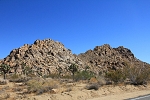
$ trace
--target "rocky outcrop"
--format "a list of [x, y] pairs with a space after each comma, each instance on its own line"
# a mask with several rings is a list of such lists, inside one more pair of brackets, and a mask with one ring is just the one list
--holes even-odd
[[112, 48], [109, 44], [105, 44], [101, 46], [96, 46], [93, 50], [89, 50], [84, 53], [78, 55], [72, 54], [70, 49], [65, 48], [63, 44], [59, 42], [51, 40], [52, 39], [47, 39], [43, 40], [37, 40], [32, 44], [31, 45], [27, 44], [19, 48], [12, 50], [8, 56], [2, 60], [1, 59], [0, 63], [4, 63], [10, 66], [11, 66], [11, 72], [19, 73], [23, 73], [26, 67], [30, 68], [37, 75], [48, 75], [51, 73], [60, 73], [61, 70], [61, 74], [64, 75], [70, 72], [67, 69], [70, 64], [73, 63], [77, 64], [79, 66], [78, 68], [79, 70], [83, 70], [86, 66], [89, 66], [89, 70], [93, 72], [98, 74], [102, 72], [105, 72], [109, 70], [116, 70], [120, 68], [126, 67], [126, 63], [130, 63], [136, 66], [149, 66], [149, 64], [143, 62], [137, 59], [132, 52], [128, 49], [121, 46], [117, 48]]
[[135, 58], [133, 53], [129, 49], [125, 48], [122, 46], [121, 46], [117, 48], [113, 48], [109, 46], [111, 45], [107, 44], [105, 44], [101, 46], [96, 46], [93, 50], [89, 50], [86, 52], [78, 55], [78, 56], [86, 65], [90, 66], [91, 70], [92, 70], [96, 73], [108, 71], [109, 69], [112, 70], [118, 70], [116, 69], [126, 67], [126, 63], [131, 63], [137, 66], [143, 66], [143, 63], [146, 67], [147, 66], [149, 65], [146, 63], [144, 63], [136, 58]]
[[16, 71], [15, 68], [17, 68], [17, 72], [17, 73], [21, 73], [24, 68], [23, 67], [27, 66], [31, 68], [36, 71], [39, 70], [40, 70], [41, 73], [42, 71], [42, 75], [46, 75], [50, 73], [57, 72], [58, 67], [59, 68], [63, 69], [64, 74], [66, 72], [65, 68], [67, 68], [71, 63], [75, 63], [79, 66], [82, 66], [83, 64], [82, 62], [77, 56], [73, 55], [69, 49], [65, 48], [63, 44], [59, 42], [51, 40], [52, 39], [48, 39], [44, 40], [36, 40], [32, 45], [26, 44], [23, 46], [17, 49], [12, 50], [9, 55], [5, 59], [4, 57], [3, 63], [10, 65], [12, 68], [11, 72], [12, 72]]

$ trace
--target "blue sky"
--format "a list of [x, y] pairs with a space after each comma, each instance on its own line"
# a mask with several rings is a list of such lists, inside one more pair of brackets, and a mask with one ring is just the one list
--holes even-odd
[[150, 0], [0, 0], [0, 38], [1, 36], [0, 43], [0, 57], [1, 59], [9, 55], [10, 51], [21, 46], [25, 44], [31, 44], [37, 39], [42, 39], [50, 38], [56, 41], [62, 42], [65, 46], [67, 48], [71, 49], [73, 53], [77, 54], [82, 53], [97, 46], [105, 44], [109, 44], [113, 47], [123, 46], [130, 49], [138, 59], [150, 63], [150, 52], [149, 54], [150, 48], [149, 44], [150, 30]]

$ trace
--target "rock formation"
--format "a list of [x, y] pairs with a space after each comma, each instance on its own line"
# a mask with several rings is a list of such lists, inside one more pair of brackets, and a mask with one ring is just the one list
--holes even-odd
[[20, 73], [22, 73], [25, 69], [26, 66], [39, 75], [48, 75], [51, 73], [61, 73], [59, 72], [61, 69], [62, 75], [69, 73], [67, 69], [70, 64], [73, 63], [77, 64], [79, 66], [78, 70], [82, 70], [87, 66], [89, 66], [89, 70], [97, 74], [101, 72], [105, 72], [109, 70], [116, 70], [120, 68], [126, 67], [126, 62], [130, 63], [136, 66], [149, 66], [149, 64], [143, 62], [134, 57], [134, 54], [128, 49], [121, 46], [117, 48], [111, 48], [109, 44], [105, 44], [101, 46], [96, 46], [93, 50], [89, 50], [84, 53], [78, 55], [72, 54], [70, 49], [65, 48], [63, 44], [59, 42], [51, 40], [52, 39], [48, 39], [44, 40], [37, 40], [32, 44], [31, 45], [27, 44], [19, 48], [12, 50], [8, 56], [2, 60], [1, 59], [0, 63], [4, 63], [9, 65], [10, 67], [11, 65], [11, 72]]
[[89, 50], [86, 52], [78, 55], [78, 56], [86, 65], [90, 66], [91, 70], [92, 70], [96, 73], [108, 71], [109, 69], [112, 70], [118, 70], [116, 69], [126, 67], [125, 63], [132, 63], [134, 65], [139, 66], [143, 66], [143, 64], [146, 66], [148, 66], [148, 64], [141, 61], [134, 57], [134, 55], [131, 51], [131, 50], [128, 49], [123, 47], [124, 46], [120, 46], [117, 48], [113, 48], [109, 46], [111, 45], [107, 44], [105, 44], [101, 46], [97, 46], [93, 49], [95, 50]]
[[24, 68], [22, 68], [27, 66], [29, 67], [33, 70], [35, 71], [40, 70], [40, 72], [43, 74], [41, 75], [46, 75], [50, 73], [57, 72], [58, 67], [59, 68], [63, 69], [64, 72], [66, 72], [65, 68], [67, 68], [71, 63], [75, 63], [79, 66], [81, 66], [83, 65], [81, 60], [70, 52], [72, 51], [66, 48], [65, 48], [63, 44], [59, 42], [51, 40], [52, 39], [48, 39], [44, 40], [36, 40], [33, 45], [26, 44], [23, 46], [17, 49], [12, 50], [9, 55], [5, 58], [4, 57], [3, 63], [10, 65], [12, 68], [11, 72], [14, 72], [21, 73]]

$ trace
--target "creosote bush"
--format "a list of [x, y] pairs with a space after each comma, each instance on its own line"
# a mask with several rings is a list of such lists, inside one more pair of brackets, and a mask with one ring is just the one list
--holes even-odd
[[142, 66], [138, 67], [132, 65], [128, 65], [126, 66], [128, 67], [124, 68], [124, 72], [129, 80], [130, 80], [131, 84], [136, 85], [141, 85], [146, 84], [150, 77], [150, 68]]
[[12, 82], [20, 83], [21, 82], [26, 82], [31, 78], [27, 77], [23, 77], [17, 74], [13, 74], [9, 76], [9, 81]]
[[45, 79], [39, 78], [35, 78], [33, 79], [32, 79], [27, 82], [26, 83], [27, 87], [28, 85], [28, 93], [34, 93], [38, 94], [38, 95], [46, 92], [50, 92], [52, 89], [57, 88], [59, 83], [56, 81], [52, 79]]
[[126, 78], [126, 76], [124, 72], [120, 69], [116, 70], [113, 70], [106, 73], [105, 77], [112, 81], [116, 84], [120, 82], [123, 82]]
[[139, 66], [138, 64], [138, 66], [134, 65], [131, 63], [129, 63], [125, 62], [124, 65], [125, 63], [125, 67], [122, 69], [112, 70], [106, 73], [105, 77], [110, 80], [114, 82], [116, 84], [122, 82], [124, 82], [126, 78], [127, 79], [130, 81], [130, 84], [137, 85], [142, 85], [146, 84], [150, 77], [150, 69], [149, 67], [145, 67], [144, 65]]
[[85, 70], [81, 71], [79, 71], [75, 74], [74, 78], [76, 81], [81, 80], [88, 80], [93, 77], [94, 77], [94, 74], [92, 72]]

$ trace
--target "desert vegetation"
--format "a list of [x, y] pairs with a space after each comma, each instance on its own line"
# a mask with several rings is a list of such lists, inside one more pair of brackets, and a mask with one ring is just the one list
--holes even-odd
[[[25, 98], [29, 95], [39, 95], [49, 93], [47, 94], [65, 93], [71, 96], [70, 92], [78, 90], [73, 87], [77, 87], [80, 91], [84, 90], [89, 91], [98, 91], [102, 89], [102, 87], [109, 86], [118, 86], [121, 84], [125, 85], [140, 86], [146, 86], [150, 80], [150, 65], [139, 60], [135, 58], [132, 52], [128, 49], [121, 46], [117, 48], [113, 48], [106, 44], [102, 46], [97, 46], [92, 50], [88, 50], [87, 52], [77, 55], [72, 54], [70, 50], [64, 47], [64, 45], [58, 42], [49, 39], [47, 40], [37, 40], [31, 45], [25, 45], [19, 48], [12, 51], [9, 56], [4, 59], [0, 62], [0, 72], [1, 78], [0, 83], [0, 87], [3, 91], [0, 94], [5, 93], [11, 90], [15, 95], [14, 99], [16, 100], [21, 98]], [[8, 94], [1, 98], [7, 98], [11, 97], [11, 94]], [[81, 86], [83, 88], [80, 88], [80, 84]]]
[[6, 64], [1, 64], [0, 66], [0, 70], [2, 74], [3, 72], [3, 78], [6, 79], [6, 75], [9, 71], [10, 70], [10, 66]]
[[[36, 95], [40, 95], [46, 93], [51, 94], [55, 94], [59, 91], [61, 90], [61, 92], [61, 93], [66, 92], [70, 92], [74, 90], [73, 87], [77, 86], [75, 85], [81, 83], [87, 84], [80, 90], [85, 89], [88, 91], [88, 90], [92, 90], [96, 91], [100, 88], [107, 85], [116, 85], [121, 83], [125, 84], [138, 85], [146, 85], [149, 81], [150, 71], [149, 67], [143, 67], [145, 66], [139, 67], [134, 66], [128, 62], [128, 63], [126, 63], [126, 67], [115, 70], [108, 70], [108, 72], [102, 73], [97, 75], [96, 73], [90, 71], [88, 66], [84, 67], [84, 69], [80, 70], [79, 71], [79, 67], [75, 64], [70, 64], [70, 66], [68, 66], [68, 70], [70, 73], [70, 74], [65, 76], [61, 76], [62, 72], [63, 74], [62, 69], [57, 69], [61, 71], [58, 73], [50, 74], [49, 76], [45, 76], [39, 77], [34, 75], [31, 68], [25, 67], [25, 71], [20, 75], [16, 73], [9, 73], [7, 76], [7, 77], [8, 78], [4, 77], [4, 73], [6, 74], [7, 74], [8, 70], [7, 68], [5, 72], [4, 71], [4, 68], [1, 68], [1, 72], [3, 77], [3, 80], [0, 81], [0, 85], [8, 86], [6, 85], [12, 83], [13, 83], [17, 84], [13, 87], [12, 88], [12, 92], [17, 93], [19, 93], [19, 95], [17, 95], [13, 98], [17, 99], [22, 98], [27, 98], [27, 95], [33, 94]], [[10, 98], [10, 94], [8, 93], [2, 97], [0, 98], [8, 99]], [[5, 91], [0, 93], [3, 94], [8, 91], [9, 88], [10, 90], [10, 87], [5, 88], [2, 89]], [[3, 67], [4, 67], [4, 65], [0, 65]], [[62, 90], [61, 89], [63, 88], [66, 88]]]

